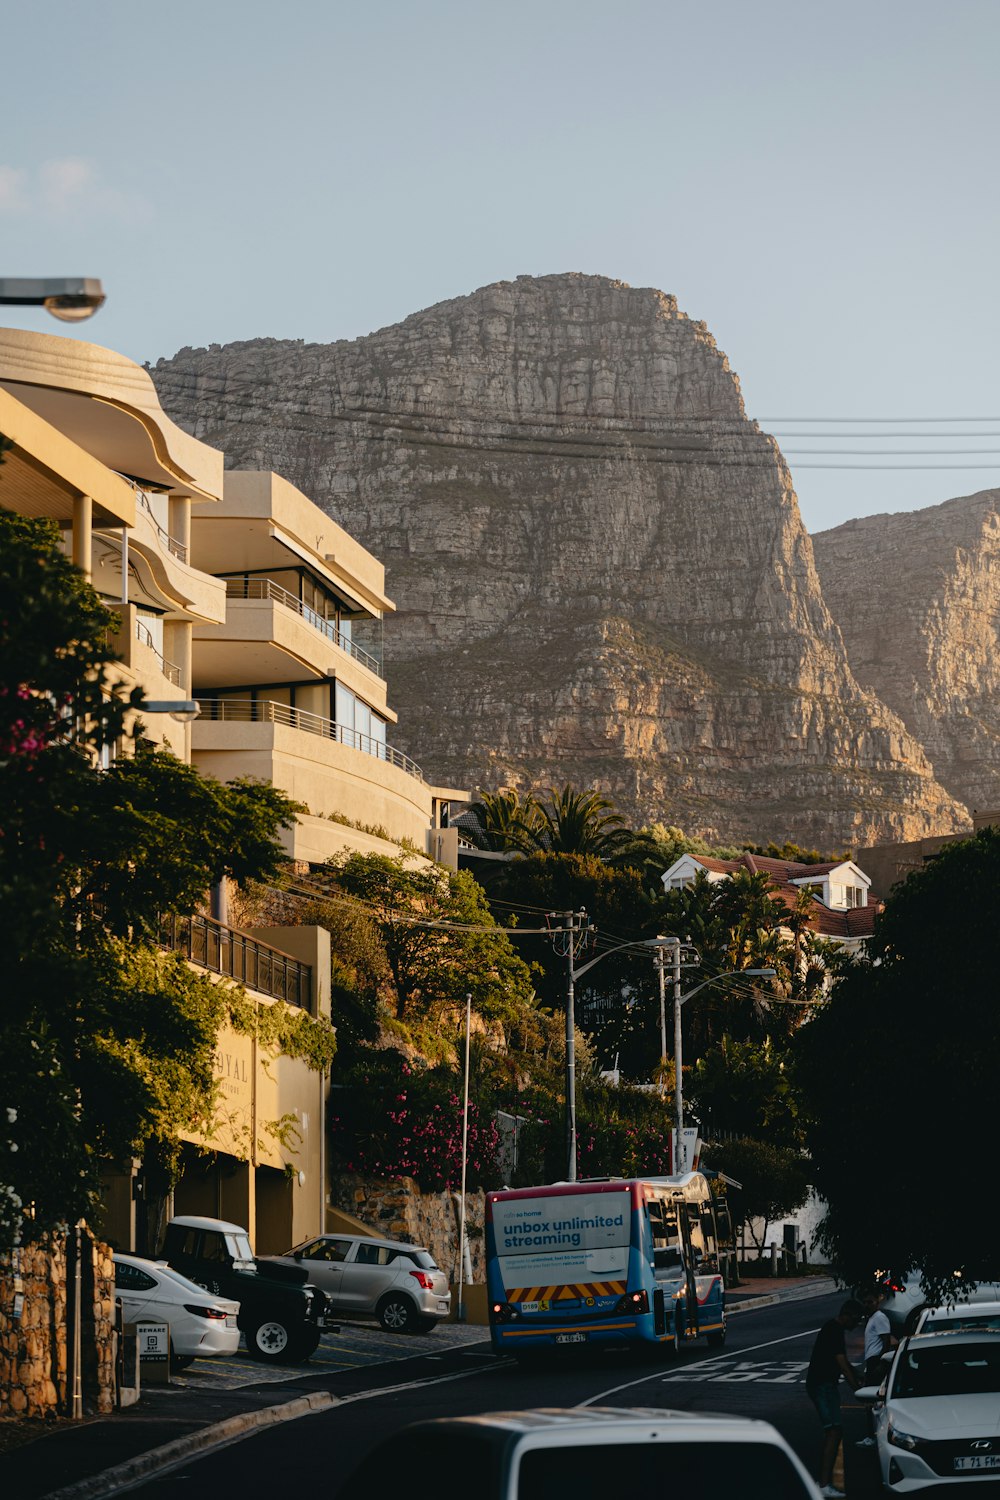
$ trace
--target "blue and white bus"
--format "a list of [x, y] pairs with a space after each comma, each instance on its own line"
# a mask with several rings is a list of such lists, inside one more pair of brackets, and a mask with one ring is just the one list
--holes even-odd
[[493, 1349], [498, 1353], [522, 1355], [560, 1345], [620, 1345], [638, 1341], [661, 1346], [668, 1353], [701, 1335], [715, 1348], [725, 1344], [726, 1320], [714, 1196], [705, 1175], [694, 1172], [672, 1177], [590, 1180], [487, 1193], [486, 1207], [487, 1292]]

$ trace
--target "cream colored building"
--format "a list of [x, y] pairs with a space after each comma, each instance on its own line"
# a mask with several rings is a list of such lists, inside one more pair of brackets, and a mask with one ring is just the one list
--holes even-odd
[[[162, 713], [143, 715], [144, 736], [222, 780], [248, 775], [267, 779], [309, 808], [286, 839], [290, 856], [304, 864], [318, 864], [344, 849], [395, 853], [401, 840], [454, 864], [454, 831], [441, 827], [443, 806], [465, 794], [431, 786], [415, 763], [391, 747], [392, 713], [381, 663], [380, 624], [388, 609], [382, 566], [300, 492], [274, 474], [224, 472], [223, 455], [179, 429], [163, 412], [148, 372], [118, 354], [84, 342], [40, 333], [0, 329], [0, 430], [13, 444], [0, 471], [0, 504], [29, 516], [54, 518], [63, 530], [67, 551], [120, 620], [116, 644], [125, 690], [138, 685], [148, 701], [200, 699], [203, 712], [192, 726]], [[225, 1217], [247, 1225], [258, 1251], [278, 1251], [326, 1226], [325, 1108], [328, 1083], [293, 1058], [263, 1059], [251, 1039], [227, 1032], [218, 1049], [220, 1109], [210, 1138], [193, 1139], [173, 1209]], [[262, 1005], [292, 1004], [329, 1017], [330, 936], [322, 928], [301, 927], [238, 930], [205, 915], [165, 922], [164, 941], [205, 972], [239, 979]], [[124, 1248], [136, 1243], [136, 1174], [114, 1173], [107, 1180], [107, 1232]]]

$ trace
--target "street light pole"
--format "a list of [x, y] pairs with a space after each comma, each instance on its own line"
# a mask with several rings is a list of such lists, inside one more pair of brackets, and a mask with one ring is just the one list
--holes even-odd
[[469, 1080], [471, 1017], [471, 992], [467, 991], [465, 1025], [462, 1147], [460, 1233], [456, 1321], [461, 1324], [466, 1320], [463, 1294], [465, 1273], [466, 1239], [466, 1204]]
[[683, 1140], [682, 1026], [681, 1021], [681, 1008], [689, 1000], [706, 987], [734, 978], [747, 977], [774, 978], [777, 972], [772, 968], [758, 968], [730, 971], [705, 979], [682, 996], [680, 989], [680, 946], [674, 950], [673, 990], [674, 1012], [676, 1155], [678, 1160], [673, 1163], [676, 1175], [687, 1168], [686, 1153]]

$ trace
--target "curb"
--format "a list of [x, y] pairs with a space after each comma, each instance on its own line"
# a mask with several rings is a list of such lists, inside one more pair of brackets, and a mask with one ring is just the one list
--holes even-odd
[[46, 1500], [102, 1500], [154, 1474], [158, 1475], [178, 1466], [196, 1454], [222, 1447], [244, 1436], [254, 1429], [277, 1425], [324, 1410], [339, 1403], [329, 1392], [315, 1392], [288, 1402], [244, 1413], [176, 1439], [115, 1467], [50, 1493]]
[[817, 1284], [793, 1288], [782, 1294], [768, 1294], [726, 1305], [726, 1314], [731, 1315], [750, 1311], [756, 1308], [771, 1306], [786, 1302], [805, 1300], [828, 1295], [836, 1291], [836, 1284], [832, 1278], [818, 1279]]

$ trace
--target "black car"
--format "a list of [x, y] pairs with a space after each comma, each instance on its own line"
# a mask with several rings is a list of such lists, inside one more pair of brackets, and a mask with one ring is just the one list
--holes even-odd
[[240, 1301], [239, 1323], [250, 1357], [263, 1362], [295, 1363], [307, 1360], [315, 1350], [326, 1321], [326, 1299], [321, 1290], [307, 1283], [307, 1273], [299, 1267], [257, 1261], [252, 1252], [247, 1230], [239, 1225], [206, 1217], [182, 1216], [168, 1221], [161, 1256], [171, 1267], [216, 1295]]

